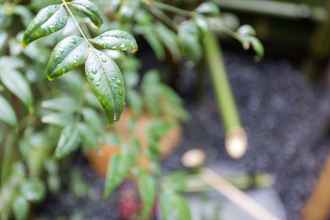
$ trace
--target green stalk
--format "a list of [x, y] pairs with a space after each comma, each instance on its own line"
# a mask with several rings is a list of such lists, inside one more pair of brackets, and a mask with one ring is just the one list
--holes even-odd
[[216, 38], [212, 32], [208, 31], [204, 31], [203, 40], [204, 45], [209, 68], [212, 79], [213, 85], [216, 95], [218, 107], [222, 117], [224, 125], [226, 136], [226, 147], [228, 152], [232, 157], [237, 158], [241, 157], [245, 153], [246, 147], [246, 135], [244, 130], [241, 124], [239, 115], [236, 106], [233, 94], [227, 76], [220, 47]]

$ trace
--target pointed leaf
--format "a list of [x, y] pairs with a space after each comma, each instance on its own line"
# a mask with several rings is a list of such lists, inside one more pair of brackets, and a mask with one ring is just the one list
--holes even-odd
[[98, 9], [96, 5], [92, 2], [88, 0], [75, 0], [71, 2], [70, 1], [70, 6], [76, 11], [84, 15], [89, 17], [92, 22], [98, 27], [100, 27], [102, 24], [103, 23], [102, 18]]
[[28, 219], [29, 212], [30, 206], [28, 201], [24, 197], [20, 196], [19, 197], [15, 199], [13, 206], [13, 212], [16, 220], [24, 220]]
[[16, 115], [14, 111], [10, 105], [6, 100], [5, 98], [0, 95], [0, 121], [2, 121], [12, 126], [15, 126], [17, 123]]
[[94, 45], [98, 47], [103, 49], [107, 49], [125, 51], [132, 53], [136, 52], [138, 48], [136, 41], [132, 35], [124, 31], [116, 30], [112, 30], [103, 33], [95, 38], [90, 40]]
[[40, 10], [36, 17], [35, 17], [27, 28], [23, 36], [23, 45], [27, 45], [33, 41], [51, 34], [58, 31], [63, 28], [66, 24], [68, 19], [68, 15], [65, 9], [62, 5], [50, 5]]
[[15, 70], [6, 70], [6, 68], [3, 68], [0, 72], [0, 79], [5, 86], [14, 94], [26, 105], [30, 108], [32, 108], [32, 96], [30, 87], [28, 83], [24, 77], [18, 72]]
[[62, 158], [68, 155], [74, 151], [79, 147], [80, 137], [79, 133], [79, 129], [75, 123], [73, 123], [71, 124], [66, 126], [62, 131], [57, 147], [55, 152], [55, 156], [58, 158]]
[[96, 50], [92, 50], [88, 56], [85, 66], [86, 71], [87, 79], [93, 91], [101, 105], [105, 111], [110, 122], [118, 121], [124, 108], [125, 102], [125, 89], [124, 80], [122, 75], [118, 67], [114, 61], [104, 53], [100, 51]]
[[51, 55], [46, 69], [47, 75], [50, 80], [54, 79], [78, 67], [84, 63], [86, 59], [87, 55], [88, 45], [86, 41], [82, 37], [76, 36], [70, 36], [61, 41], [54, 49]]

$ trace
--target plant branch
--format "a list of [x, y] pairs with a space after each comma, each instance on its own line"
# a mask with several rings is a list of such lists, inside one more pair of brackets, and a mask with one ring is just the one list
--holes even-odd
[[144, 2], [149, 5], [154, 5], [158, 8], [165, 11], [171, 12], [184, 16], [190, 17], [194, 16], [194, 12], [189, 11], [175, 7], [171, 5], [166, 4], [161, 2], [155, 1], [149, 1], [145, 0]]
[[62, 0], [62, 2], [67, 11], [70, 15], [73, 20], [75, 25], [84, 39], [85, 39], [90, 46], [92, 46], [89, 41], [87, 36], [84, 32], [80, 26], [78, 21], [77, 20], [75, 16], [69, 7], [67, 2], [65, 1], [67, 0]]
[[241, 124], [239, 115], [236, 106], [233, 94], [228, 79], [226, 71], [224, 66], [222, 54], [216, 38], [212, 32], [208, 31], [204, 31], [203, 36], [203, 42], [205, 49], [206, 56], [209, 66], [211, 76], [217, 99], [217, 103], [223, 119], [226, 135], [226, 147], [229, 154], [234, 158], [238, 158], [242, 157], [246, 150], [247, 140], [245, 132]]

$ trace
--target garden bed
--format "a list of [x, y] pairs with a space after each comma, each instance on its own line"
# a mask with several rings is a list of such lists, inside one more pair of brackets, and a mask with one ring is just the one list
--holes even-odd
[[[259, 172], [266, 172], [272, 174], [275, 178], [274, 188], [278, 192], [287, 212], [287, 220], [299, 220], [299, 212], [310, 193], [330, 149], [330, 138], [328, 134], [328, 124], [330, 117], [330, 93], [320, 88], [314, 88], [305, 81], [301, 72], [286, 60], [265, 58], [262, 62], [256, 64], [251, 57], [226, 51], [225, 60], [244, 125], [246, 127], [249, 139], [249, 148], [245, 157], [241, 160], [235, 162], [235, 166], [250, 173]], [[184, 126], [184, 138], [176, 153], [164, 162], [164, 167], [169, 170], [181, 168], [180, 158], [185, 151], [190, 148], [201, 148], [205, 150], [207, 155], [207, 164], [215, 168], [220, 164], [233, 164], [232, 160], [226, 155], [224, 148], [224, 132], [221, 124], [211, 88], [207, 79], [204, 86], [205, 94], [199, 99], [193, 98], [184, 91], [180, 91], [184, 96], [191, 118]], [[89, 199], [77, 199], [70, 193], [63, 193], [57, 196], [50, 196], [36, 212], [48, 219], [54, 219], [59, 216], [65, 216], [74, 212], [80, 213], [87, 219], [119, 219], [115, 203], [116, 193], [108, 200], [102, 200], [103, 182], [88, 167], [84, 159], [79, 159], [76, 165], [82, 168], [83, 172], [96, 195]], [[183, 73], [178, 83], [182, 85], [193, 81], [191, 73]]]

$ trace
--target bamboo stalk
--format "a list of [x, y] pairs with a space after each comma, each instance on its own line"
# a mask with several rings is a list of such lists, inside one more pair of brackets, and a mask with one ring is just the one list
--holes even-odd
[[204, 181], [206, 183], [218, 191], [235, 204], [239, 207], [244, 210], [253, 217], [257, 220], [278, 220], [280, 219], [274, 216], [267, 210], [261, 206], [254, 200], [246, 194], [238, 189], [226, 180], [217, 174], [212, 170], [208, 168], [204, 168], [201, 173], [201, 177]]
[[226, 135], [226, 148], [230, 156], [234, 158], [239, 158], [243, 156], [246, 150], [247, 141], [246, 134], [241, 124], [239, 116], [229, 82], [227, 76], [223, 61], [223, 59], [219, 45], [213, 33], [205, 30], [203, 38], [206, 55], [212, 79], [214, 89], [216, 94], [218, 107], [221, 113], [223, 119]]
[[282, 18], [291, 19], [310, 19], [319, 22], [326, 20], [328, 15], [326, 10], [320, 7], [310, 7], [304, 4], [297, 4], [285, 2], [272, 1], [254, 0], [213, 0], [221, 7], [227, 9], [239, 11], [243, 12], [254, 13], [271, 16]]

